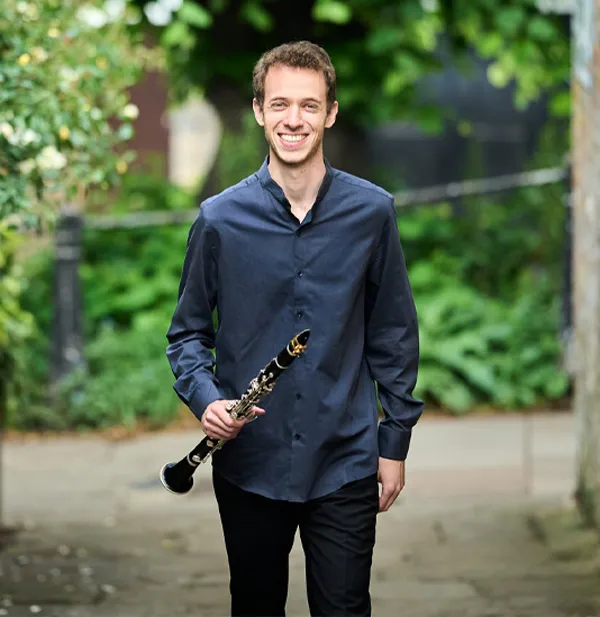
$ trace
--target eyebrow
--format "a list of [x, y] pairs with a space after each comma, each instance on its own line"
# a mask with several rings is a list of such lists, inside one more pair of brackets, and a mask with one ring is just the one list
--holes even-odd
[[[301, 100], [303, 103], [307, 102], [311, 102], [319, 104], [322, 104], [322, 101], [318, 99], [311, 97], [309, 97]], [[285, 97], [281, 96], [276, 96], [271, 98], [267, 101], [270, 103], [277, 101], [285, 101], [289, 100]]]

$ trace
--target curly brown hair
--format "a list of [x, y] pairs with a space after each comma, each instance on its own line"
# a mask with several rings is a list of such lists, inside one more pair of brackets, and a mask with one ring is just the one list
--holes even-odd
[[322, 72], [325, 78], [327, 93], [326, 98], [328, 112], [336, 100], [336, 72], [329, 56], [323, 48], [309, 41], [298, 41], [280, 45], [264, 53], [254, 67], [252, 78], [253, 94], [258, 103], [262, 108], [264, 101], [264, 92], [265, 78], [270, 67], [277, 65], [281, 65], [296, 68], [305, 68]]

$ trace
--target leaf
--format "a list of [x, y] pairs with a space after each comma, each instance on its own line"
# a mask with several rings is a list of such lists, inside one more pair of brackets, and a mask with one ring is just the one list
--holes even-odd
[[408, 83], [406, 77], [405, 73], [401, 71], [394, 71], [387, 74], [384, 81], [383, 86], [383, 90], [387, 96], [394, 95], [400, 93], [407, 84]]
[[178, 12], [178, 16], [184, 21], [196, 27], [204, 29], [208, 28], [212, 25], [213, 21], [212, 15], [205, 8], [200, 5], [188, 1], [183, 3]]
[[268, 32], [272, 30], [274, 26], [274, 21], [270, 13], [263, 8], [256, 0], [248, 0], [242, 7], [240, 13], [246, 20], [249, 23], [261, 32]]
[[438, 135], [442, 133], [445, 124], [442, 112], [439, 108], [431, 106], [422, 105], [418, 110], [417, 122], [420, 128], [428, 134], [431, 135]]
[[498, 88], [502, 88], [506, 86], [509, 82], [512, 76], [506, 69], [497, 62], [495, 62], [488, 66], [486, 73], [489, 82], [494, 86]]
[[550, 110], [553, 115], [561, 117], [568, 117], [571, 112], [571, 103], [572, 99], [570, 91], [563, 91], [554, 95], [551, 99], [549, 105]]
[[493, 394], [495, 383], [493, 372], [490, 366], [476, 358], [471, 358], [464, 355], [454, 347], [453, 341], [440, 347], [440, 360], [446, 366], [453, 369], [458, 372], [464, 381], [479, 389], [487, 394]]
[[371, 32], [368, 35], [365, 42], [366, 49], [372, 54], [377, 55], [389, 53], [396, 49], [403, 39], [402, 31], [395, 27], [382, 25]]
[[569, 376], [563, 372], [557, 372], [553, 378], [546, 382], [543, 389], [543, 393], [549, 398], [554, 399], [564, 396], [567, 392], [570, 384]]
[[539, 15], [537, 15], [530, 20], [528, 26], [528, 32], [531, 37], [545, 42], [551, 41], [557, 37], [557, 32], [552, 22], [548, 19]]
[[162, 33], [161, 38], [161, 44], [168, 47], [174, 47], [180, 44], [189, 36], [190, 32], [189, 26], [186, 22], [179, 20], [173, 20]]
[[348, 4], [339, 0], [317, 0], [312, 9], [312, 16], [316, 21], [329, 22], [339, 25], [343, 25], [349, 22], [352, 17], [352, 10]]
[[461, 414], [468, 412], [475, 404], [476, 400], [467, 387], [462, 384], [458, 381], [454, 381], [452, 384], [442, 390], [438, 395], [438, 397], [441, 403], [452, 411]]
[[511, 7], [502, 8], [496, 12], [496, 23], [500, 32], [509, 36], [514, 36], [517, 32], [525, 20], [526, 16], [525, 12], [522, 7], [516, 6]]
[[505, 43], [504, 38], [497, 32], [490, 32], [489, 34], [476, 41], [475, 42], [478, 50], [482, 57], [487, 58], [493, 57], [501, 51]]

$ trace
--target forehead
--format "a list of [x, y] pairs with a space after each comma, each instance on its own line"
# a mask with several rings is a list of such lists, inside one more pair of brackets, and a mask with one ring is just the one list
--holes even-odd
[[298, 99], [311, 97], [325, 100], [326, 96], [326, 86], [325, 77], [322, 72], [305, 68], [290, 67], [282, 65], [276, 65], [269, 68], [265, 78], [265, 99], [267, 100], [280, 97], [294, 99]]

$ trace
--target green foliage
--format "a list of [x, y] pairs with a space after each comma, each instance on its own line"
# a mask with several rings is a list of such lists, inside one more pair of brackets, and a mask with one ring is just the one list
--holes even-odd
[[[193, 18], [188, 1], [168, 15], [167, 24], [153, 26], [166, 52], [175, 98], [184, 98], [190, 91], [199, 90], [209, 95], [225, 83], [250, 95], [250, 77], [253, 65], [266, 49], [289, 40], [310, 39], [325, 46], [337, 68], [341, 111], [354, 122], [368, 124], [403, 119], [417, 122], [424, 130], [440, 131], [447, 113], [444, 109], [423, 106], [416, 98], [416, 85], [427, 74], [439, 70], [438, 45], [442, 34], [450, 43], [459, 65], [470, 66], [467, 55], [472, 50], [489, 62], [488, 79], [495, 86], [501, 88], [514, 81], [516, 106], [523, 107], [548, 92], [552, 97], [551, 109], [554, 114], [568, 115], [569, 93], [564, 90], [570, 71], [570, 42], [568, 34], [558, 15], [540, 13], [534, 0], [507, 3], [502, 0], [475, 1], [469, 0], [408, 0], [401, 2], [390, 0], [299, 0], [292, 2], [270, 2], [266, 0], [247, 0], [241, 3], [222, 0], [195, 6]], [[147, 7], [153, 0], [137, 0], [140, 7]]]
[[133, 134], [132, 123], [139, 111], [129, 101], [128, 89], [136, 83], [142, 71], [156, 55], [131, 38], [123, 21], [125, 14], [110, 15], [102, 10], [101, 2], [92, 0], [84, 4], [76, 0], [45, 0], [41, 3], [22, 0], [4, 0], [3, 18], [0, 22], [0, 173], [0, 219], [10, 215], [13, 223], [34, 225], [53, 216], [58, 204], [81, 198], [88, 186], [97, 184], [114, 185], [132, 157], [130, 152], [117, 153], [116, 146], [125, 143]]
[[[483, 406], [508, 409], [547, 404], [569, 394], [568, 377], [560, 367], [559, 306], [562, 290], [561, 264], [564, 220], [563, 185], [520, 189], [503, 195], [466, 198], [457, 213], [448, 203], [421, 207], [400, 214], [398, 223], [409, 266], [409, 274], [418, 309], [421, 335], [421, 358], [418, 391], [426, 400], [456, 413], [464, 413]], [[544, 132], [535, 166], [560, 164], [560, 158], [555, 154], [564, 140], [558, 127], [551, 126]]]
[[418, 308], [421, 337], [421, 359], [417, 393], [428, 401], [456, 413], [465, 413], [481, 406], [510, 409], [548, 403], [565, 395], [569, 386], [567, 376], [559, 367], [560, 346], [558, 336], [558, 299], [555, 287], [546, 276], [538, 280], [531, 276], [523, 276], [524, 281], [513, 302], [506, 298], [489, 297], [460, 278], [461, 264], [443, 258], [431, 261], [419, 261], [409, 270]]
[[224, 127], [221, 145], [216, 163], [218, 174], [219, 189], [222, 190], [235, 184], [258, 169], [263, 162], [267, 152], [263, 130], [256, 122], [253, 112], [249, 110], [242, 116], [241, 129], [236, 132]]
[[14, 242], [16, 232], [51, 225], [58, 209], [67, 202], [80, 207], [88, 188], [97, 184], [107, 188], [116, 184], [134, 155], [123, 148], [133, 133], [132, 122], [139, 112], [129, 101], [129, 88], [136, 83], [143, 69], [154, 65], [160, 54], [147, 49], [127, 30], [128, 9], [125, 3], [117, 11], [107, 12], [100, 0], [81, 2], [77, 0], [3, 0], [0, 24], [0, 408], [4, 408], [6, 393], [12, 402], [24, 388], [25, 342], [34, 332], [30, 316], [19, 307], [24, 283], [14, 262]]
[[24, 340], [30, 335], [33, 323], [30, 315], [23, 313], [19, 304], [19, 299], [23, 291], [25, 284], [22, 278], [22, 269], [19, 265], [14, 263], [14, 254], [18, 245], [22, 241], [6, 222], [0, 221], [0, 296], [3, 300], [0, 304], [0, 349], [10, 347], [20, 341]]
[[29, 342], [34, 331], [33, 316], [22, 309], [20, 302], [26, 283], [22, 276], [22, 269], [14, 260], [14, 255], [20, 240], [21, 240], [5, 221], [0, 220], [0, 417], [3, 421], [8, 411], [6, 407], [11, 383], [9, 377], [19, 372], [13, 350], [21, 348]]
[[[455, 39], [473, 47], [484, 59], [491, 60], [488, 70], [488, 79], [492, 85], [502, 88], [514, 80], [516, 85], [515, 104], [522, 109], [545, 92], [563, 99], [567, 95], [562, 88], [568, 81], [570, 69], [570, 48], [568, 32], [557, 16], [540, 13], [536, 6], [536, 0], [523, 0], [519, 3], [485, 2], [476, 3], [458, 2], [451, 3], [454, 8], [452, 30]], [[557, 114], [568, 115], [568, 109], [551, 102], [552, 110]]]
[[58, 430], [123, 426], [134, 429], [141, 420], [150, 428], [162, 426], [172, 419], [179, 403], [172, 389], [172, 374], [165, 357], [165, 338], [159, 334], [167, 331], [164, 316], [143, 314], [135, 319], [129, 330], [108, 326], [101, 327], [86, 347], [86, 367], [76, 371], [61, 383], [57, 400], [51, 408], [46, 408], [43, 415], [29, 416], [25, 428], [37, 427]]
[[[62, 383], [55, 401], [49, 406], [47, 393], [49, 340], [52, 315], [52, 250], [40, 251], [26, 262], [25, 278], [31, 282], [21, 304], [35, 316], [37, 331], [28, 346], [18, 351], [19, 366], [28, 368], [20, 372], [12, 389], [10, 424], [21, 429], [101, 428], [117, 424], [132, 426], [138, 420], [144, 420], [151, 426], [160, 425], [172, 418], [180, 403], [172, 389], [172, 375], [165, 356], [166, 334], [175, 305], [188, 229], [183, 226], [106, 231], [86, 229], [84, 235], [84, 252], [80, 271], [84, 296], [85, 366]], [[172, 185], [141, 174], [131, 174], [122, 185], [119, 196], [111, 210], [122, 211], [129, 203], [142, 210], [169, 209], [189, 209], [195, 207], [191, 195]]]

